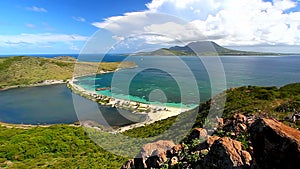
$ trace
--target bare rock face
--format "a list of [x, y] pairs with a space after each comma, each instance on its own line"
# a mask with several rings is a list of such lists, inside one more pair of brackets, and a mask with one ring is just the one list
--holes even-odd
[[223, 137], [218, 139], [214, 141], [207, 156], [205, 157], [203, 162], [204, 166], [209, 167], [211, 167], [221, 169], [245, 169], [250, 168], [251, 163], [252, 159], [251, 155], [246, 151], [242, 150], [242, 146], [240, 141], [233, 140], [227, 137]]
[[250, 116], [248, 117], [242, 114], [238, 114], [237, 112], [232, 118], [227, 120], [227, 121], [224, 125], [222, 129], [227, 132], [231, 132], [234, 135], [239, 135], [247, 131], [249, 127], [253, 122], [254, 121], [254, 117]]
[[194, 128], [189, 136], [188, 140], [199, 139], [206, 139], [207, 137], [207, 133], [206, 129], [200, 128]]
[[263, 118], [257, 120], [251, 125], [250, 130], [251, 141], [253, 146], [254, 152], [255, 163], [259, 169], [282, 169], [282, 168], [286, 169], [299, 168], [300, 164], [300, 131], [299, 131], [273, 119], [267, 119]]
[[208, 148], [212, 148], [211, 147], [214, 143], [215, 141], [220, 139], [220, 137], [216, 136], [212, 136], [208, 137], [208, 139], [206, 141], [207, 145], [208, 143]]
[[135, 168], [158, 168], [159, 166], [167, 161], [167, 151], [171, 150], [175, 145], [173, 141], [165, 140], [159, 140], [159, 141], [152, 143], [145, 144], [140, 152], [134, 160], [134, 164]]

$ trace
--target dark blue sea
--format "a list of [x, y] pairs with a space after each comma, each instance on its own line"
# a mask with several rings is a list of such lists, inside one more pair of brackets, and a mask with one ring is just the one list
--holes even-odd
[[[129, 99], [142, 102], [154, 104], [162, 104], [175, 107], [185, 105], [186, 107], [195, 105], [200, 101], [205, 101], [215, 94], [231, 87], [235, 87], [248, 85], [269, 86], [275, 86], [279, 87], [291, 83], [300, 82], [300, 56], [295, 55], [285, 56], [226, 56], [218, 58], [207, 57], [201, 58], [190, 56], [174, 57], [138, 56], [130, 57], [122, 55], [96, 56], [98, 55], [88, 56], [77, 56], [77, 60], [90, 61], [133, 61], [137, 63], [138, 67], [131, 69], [126, 69], [111, 73], [99, 75], [87, 76], [79, 78], [77, 83], [86, 89], [93, 91], [100, 87], [110, 87], [110, 90], [96, 91], [102, 94], [124, 99]], [[92, 120], [96, 119], [102, 124], [103, 118], [111, 125], [119, 126], [144, 120], [144, 116], [137, 116], [128, 111], [123, 110], [122, 115], [126, 114], [127, 119], [120, 115], [117, 109], [98, 105], [93, 102], [71, 93], [70, 90], [63, 85], [54, 85], [50, 86], [13, 89], [0, 92], [0, 121], [12, 123], [37, 124], [68, 123], [72, 123], [78, 120], [73, 103], [72, 96], [77, 98], [76, 104], [82, 105], [79, 112], [80, 119]], [[97, 112], [101, 111], [102, 117], [98, 117]], [[45, 57], [55, 57], [60, 55], [48, 55]]]

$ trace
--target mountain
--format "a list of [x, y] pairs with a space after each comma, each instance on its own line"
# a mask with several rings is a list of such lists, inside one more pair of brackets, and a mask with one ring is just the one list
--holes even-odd
[[168, 48], [162, 48], [154, 51], [148, 52], [141, 52], [133, 54], [133, 55], [154, 56], [183, 56], [200, 55], [204, 56], [225, 55], [274, 55], [280, 55], [277, 53], [268, 53], [258, 52], [244, 51], [234, 50], [223, 47], [212, 41], [199, 41], [197, 42], [192, 42], [185, 46], [175, 46]]

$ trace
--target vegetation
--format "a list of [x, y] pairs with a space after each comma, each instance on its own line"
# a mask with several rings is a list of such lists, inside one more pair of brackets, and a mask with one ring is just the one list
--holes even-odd
[[[20, 128], [14, 125], [0, 125], [0, 168], [119, 168], [128, 158], [116, 155], [102, 148], [93, 141], [99, 142], [108, 147], [123, 149], [127, 151], [128, 155], [138, 152], [142, 142], [129, 140], [131, 138], [149, 138], [162, 139], [159, 135], [167, 130], [179, 119], [183, 120], [170, 130], [175, 130], [165, 137], [184, 142], [180, 137], [181, 130], [187, 130], [189, 125], [194, 124], [193, 127], [202, 127], [204, 123], [210, 123], [206, 118], [213, 102], [218, 101], [222, 96], [226, 95], [226, 101], [224, 109], [218, 109], [223, 112], [223, 118], [227, 119], [232, 117], [236, 113], [266, 117], [270, 117], [278, 119], [291, 126], [296, 128], [300, 127], [299, 120], [295, 124], [290, 120], [293, 114], [300, 111], [300, 83], [296, 83], [280, 87], [268, 87], [246, 86], [230, 89], [220, 94], [205, 102], [200, 104], [199, 111], [195, 109], [181, 115], [163, 120], [141, 127], [132, 129], [120, 134], [113, 134], [106, 132], [102, 132], [93, 128], [86, 129], [88, 136], [83, 127], [76, 127], [68, 125], [55, 125], [47, 127], [38, 126], [34, 127]], [[131, 67], [136, 65], [130, 62], [122, 65], [118, 63], [100, 63], [82, 62], [77, 65], [81, 71], [76, 73], [75, 62], [75, 58], [63, 57], [54, 59], [19, 56], [18, 57], [0, 58], [0, 86], [5, 87], [20, 85], [27, 85], [50, 79], [61, 80], [72, 78], [73, 74], [80, 75], [91, 73], [96, 70], [97, 72], [106, 71], [112, 71], [118, 68]], [[187, 151], [180, 152], [191, 164], [201, 158], [206, 154], [193, 154], [189, 153], [199, 142], [195, 140], [190, 143], [184, 145]], [[246, 133], [240, 135], [234, 136], [221, 130], [214, 133], [220, 136], [227, 136], [231, 137], [242, 142], [244, 150], [249, 147], [249, 135]], [[194, 111], [198, 111], [196, 121], [189, 120]], [[178, 166], [183, 165], [179, 163]]]
[[[291, 126], [296, 128], [300, 127], [299, 125], [295, 124], [290, 121], [293, 114], [300, 111], [300, 83], [296, 83], [294, 84], [290, 84], [279, 88], [274, 86], [275, 87], [265, 87], [249, 86], [245, 86], [237, 88], [232, 88], [228, 90], [222, 94], [226, 94], [226, 101], [223, 113], [223, 118], [228, 118], [232, 117], [236, 113], [240, 113], [246, 115], [254, 115], [260, 117], [265, 117], [274, 118], [279, 120]], [[208, 114], [212, 100], [217, 100], [219, 96], [215, 96], [214, 98], [205, 102], [200, 104], [200, 108], [197, 120], [195, 127], [197, 126], [201, 127], [204, 122], [204, 119]]]
[[[299, 128], [300, 126], [298, 123], [292, 123], [290, 120], [292, 116], [295, 111], [300, 112], [300, 83], [295, 83], [284, 86], [280, 88], [274, 87], [268, 87], [246, 86], [238, 88], [234, 88], [230, 89], [225, 92], [218, 95], [213, 98], [214, 100], [218, 99], [220, 95], [226, 94], [226, 101], [224, 110], [223, 114], [223, 118], [227, 119], [232, 117], [235, 113], [239, 113], [247, 115], [254, 115], [260, 117], [267, 117], [274, 118], [280, 120], [289, 125], [295, 128]], [[152, 137], [158, 135], [168, 129], [174, 122], [178, 118], [185, 118], [186, 114], [182, 114], [177, 117], [173, 117], [151, 124], [124, 132], [127, 136], [143, 138]], [[206, 120], [206, 118], [210, 109], [210, 105], [213, 99], [211, 99], [199, 105], [199, 112], [197, 118], [193, 127], [202, 127]]]
[[73, 127], [65, 125], [55, 125], [48, 127], [32, 127], [28, 129], [0, 127], [0, 168], [104, 168], [102, 169], [111, 168], [119, 168], [126, 159], [124, 157], [118, 156], [106, 151], [92, 141], [85, 133], [83, 127]]
[[0, 89], [9, 87], [14, 86], [25, 86], [33, 84], [37, 84], [42, 82], [46, 80], [65, 80], [70, 79], [74, 76], [77, 76], [94, 73], [99, 73], [105, 71], [113, 71], [119, 68], [125, 68], [137, 66], [132, 62], [100, 62], [102, 63], [94, 62], [76, 62], [75, 58], [69, 57], [47, 58], [36, 57], [20, 56], [16, 56], [14, 57], [0, 58], [0, 72], [1, 70], [0, 79]]

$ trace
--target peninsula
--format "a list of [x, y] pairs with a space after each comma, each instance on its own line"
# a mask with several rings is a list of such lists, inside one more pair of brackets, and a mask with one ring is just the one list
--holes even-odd
[[[64, 56], [53, 58], [35, 57], [29, 56], [14, 56], [10, 57], [0, 58], [0, 90], [19, 87], [38, 86], [53, 84], [62, 83], [66, 83], [68, 79], [72, 79], [73, 76], [80, 76], [88, 74], [108, 72], [114, 71], [118, 69], [134, 67], [137, 65], [133, 62], [77, 62], [75, 58], [67, 56]], [[74, 72], [75, 65], [80, 68], [80, 72]]]
[[147, 116], [147, 119], [143, 122], [130, 125], [118, 129], [118, 132], [120, 132], [133, 128], [142, 126], [177, 115], [188, 110], [188, 108], [178, 108], [159, 105], [146, 104], [133, 101], [114, 98], [96, 93], [96, 91], [89, 91], [74, 83], [77, 77], [94, 74], [99, 74], [115, 72], [121, 69], [129, 68], [133, 68], [137, 66], [134, 62], [76, 62], [75, 58], [67, 56], [52, 58], [35, 57], [25, 56], [17, 56], [13, 57], [0, 58], [0, 67], [1, 71], [0, 78], [0, 90], [10, 89], [11, 88], [24, 87], [41, 86], [55, 84], [66, 83], [73, 93], [77, 94], [96, 102], [104, 106], [108, 106], [131, 110], [134, 113], [143, 114]]
[[129, 125], [121, 127], [120, 127], [116, 130], [113, 132], [123, 132], [137, 127], [141, 127], [155, 122], [158, 121], [166, 119], [170, 117], [176, 116], [191, 109], [196, 107], [187, 108], [179, 107], [172, 107], [168, 106], [151, 104], [147, 104], [130, 100], [126, 100], [112, 97], [100, 94], [95, 91], [92, 91], [86, 90], [80, 86], [76, 84], [75, 84], [73, 80], [69, 80], [71, 81], [67, 81], [67, 85], [72, 91], [74, 93], [91, 100], [96, 102], [100, 104], [100, 105], [109, 106], [116, 108], [120, 108], [129, 110], [133, 113], [146, 115], [146, 120], [142, 122], [136, 123]]

